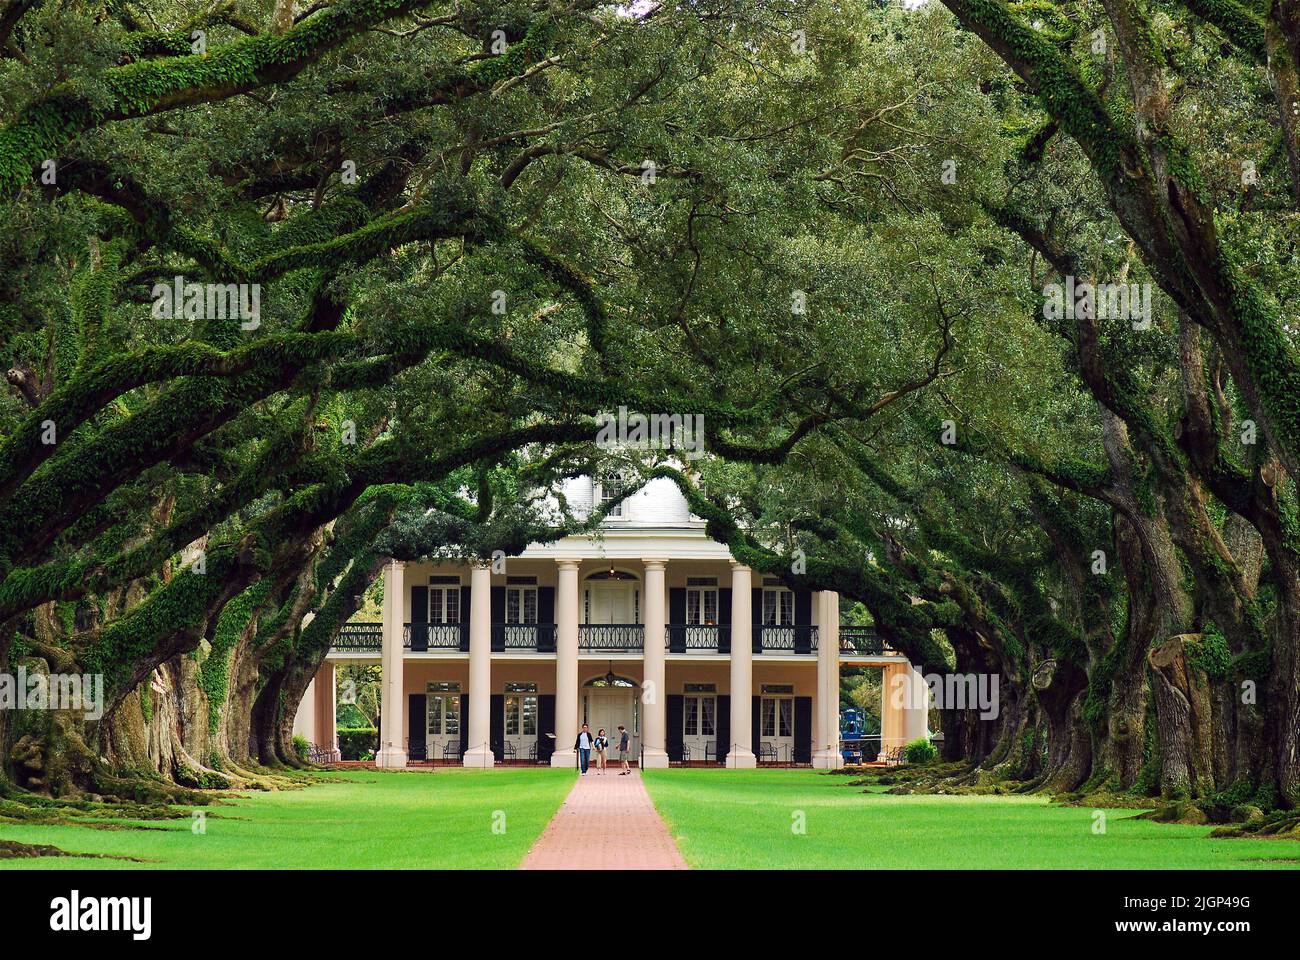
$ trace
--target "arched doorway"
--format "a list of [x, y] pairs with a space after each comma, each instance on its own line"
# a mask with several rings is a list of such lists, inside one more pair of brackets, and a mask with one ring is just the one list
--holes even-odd
[[612, 671], [606, 675], [588, 680], [583, 689], [581, 722], [587, 723], [593, 736], [603, 727], [610, 742], [609, 754], [611, 761], [617, 761], [618, 734], [617, 727], [622, 723], [630, 732], [629, 761], [636, 762], [639, 757], [640, 743], [640, 701], [636, 682], [628, 678], [614, 675]]

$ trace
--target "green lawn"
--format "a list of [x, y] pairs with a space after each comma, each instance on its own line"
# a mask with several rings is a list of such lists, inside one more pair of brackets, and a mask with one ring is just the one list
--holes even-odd
[[[850, 778], [805, 770], [673, 770], [647, 770], [644, 777], [655, 803], [691, 867], [802, 869], [845, 868], [1055, 868], [1202, 869], [1295, 868], [1300, 860], [1300, 843], [1289, 841], [1204, 839], [1211, 828], [1160, 824], [1127, 818], [1140, 811], [1107, 809], [1105, 834], [1094, 834], [1092, 809], [1054, 806], [1042, 799], [1026, 797], [890, 796], [877, 787], [871, 795], [847, 785]], [[802, 836], [792, 829], [802, 818], [807, 830]]]
[[[573, 786], [572, 770], [530, 769], [479, 771], [450, 768], [431, 773], [390, 774], [359, 770], [330, 775], [345, 782], [326, 782], [299, 790], [248, 794], [247, 799], [208, 808], [205, 834], [195, 835], [190, 819], [147, 823], [149, 830], [108, 830], [77, 826], [18, 826], [0, 823], [0, 838], [54, 845], [64, 850], [138, 857], [146, 863], [86, 858], [0, 859], [0, 869], [103, 868], [511, 868], [516, 867]], [[504, 820], [504, 832], [493, 831]]]

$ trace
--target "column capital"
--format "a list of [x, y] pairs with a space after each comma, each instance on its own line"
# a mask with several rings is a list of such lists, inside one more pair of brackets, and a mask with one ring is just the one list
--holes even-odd
[[740, 562], [733, 558], [730, 558], [728, 562], [733, 572], [748, 572], [752, 573], [752, 568]]
[[572, 569], [576, 570], [582, 561], [575, 559], [556, 559], [557, 566], [561, 569]]
[[656, 558], [651, 559], [643, 559], [642, 561], [646, 570], [661, 570], [666, 569], [668, 559]]
[[398, 569], [404, 569], [407, 565], [407, 561], [394, 558], [390, 558], [389, 564]]

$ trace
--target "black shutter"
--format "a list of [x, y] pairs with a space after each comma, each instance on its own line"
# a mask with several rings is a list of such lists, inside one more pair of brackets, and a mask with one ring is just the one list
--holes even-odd
[[794, 705], [794, 729], [793, 762], [801, 764], [811, 764], [812, 760], [811, 752], [812, 740], [812, 697], [796, 697]]
[[416, 651], [423, 651], [427, 649], [428, 596], [428, 586], [412, 586], [411, 591], [411, 650]]
[[504, 695], [492, 694], [490, 698], [491, 715], [490, 720], [490, 746], [497, 763], [504, 761]]
[[538, 738], [537, 755], [540, 763], [548, 764], [554, 751], [555, 741], [553, 736], [556, 731], [556, 696], [543, 694], [538, 697]]
[[678, 653], [685, 653], [685, 631], [680, 627], [686, 623], [686, 588], [669, 588], [668, 621], [670, 626], [679, 628], [669, 632], [670, 641], [669, 646], [669, 652]]
[[753, 588], [751, 594], [752, 648], [754, 653], [761, 654], [762, 650], [761, 630], [762, 622], [762, 610], [763, 590], [759, 588]]
[[812, 590], [795, 590], [794, 595], [794, 605], [795, 641], [794, 652], [805, 654], [812, 652], [811, 641]]
[[555, 627], [555, 587], [538, 587], [538, 652], [554, 652], [556, 648], [555, 643], [556, 634]]
[[491, 651], [500, 652], [504, 650], [504, 633], [499, 634], [492, 626], [505, 623], [506, 591], [504, 586], [491, 586], [490, 591], [490, 621]]
[[408, 760], [427, 760], [426, 724], [427, 720], [427, 694], [409, 694], [408, 699]]
[[468, 694], [460, 694], [460, 753], [462, 754], [468, 750], [469, 713], [470, 701]]
[[717, 698], [717, 714], [715, 720], [715, 728], [717, 748], [717, 760], [718, 764], [724, 764], [729, 753], [731, 742], [731, 715], [730, 696], [720, 694]]
[[756, 757], [758, 756], [761, 743], [761, 696], [752, 696], [752, 724], [751, 728], [752, 734], [751, 748]]
[[731, 632], [733, 593], [732, 588], [720, 588], [719, 593], [719, 653], [729, 653], [731, 648]]
[[463, 652], [469, 652], [469, 627], [471, 596], [471, 590], [469, 586], [462, 586], [460, 606], [461, 642], [460, 647]]
[[684, 697], [680, 695], [668, 695], [666, 699], [666, 751], [671, 762], [682, 762], [684, 708]]

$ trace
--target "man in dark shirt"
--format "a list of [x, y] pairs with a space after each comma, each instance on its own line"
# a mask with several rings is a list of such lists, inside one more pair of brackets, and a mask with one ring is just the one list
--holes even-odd
[[619, 776], [630, 774], [630, 769], [628, 761], [628, 757], [630, 742], [630, 737], [629, 733], [624, 726], [620, 724], [618, 728], [619, 734], [619, 741], [618, 745], [619, 753], [619, 757], [623, 768]]

